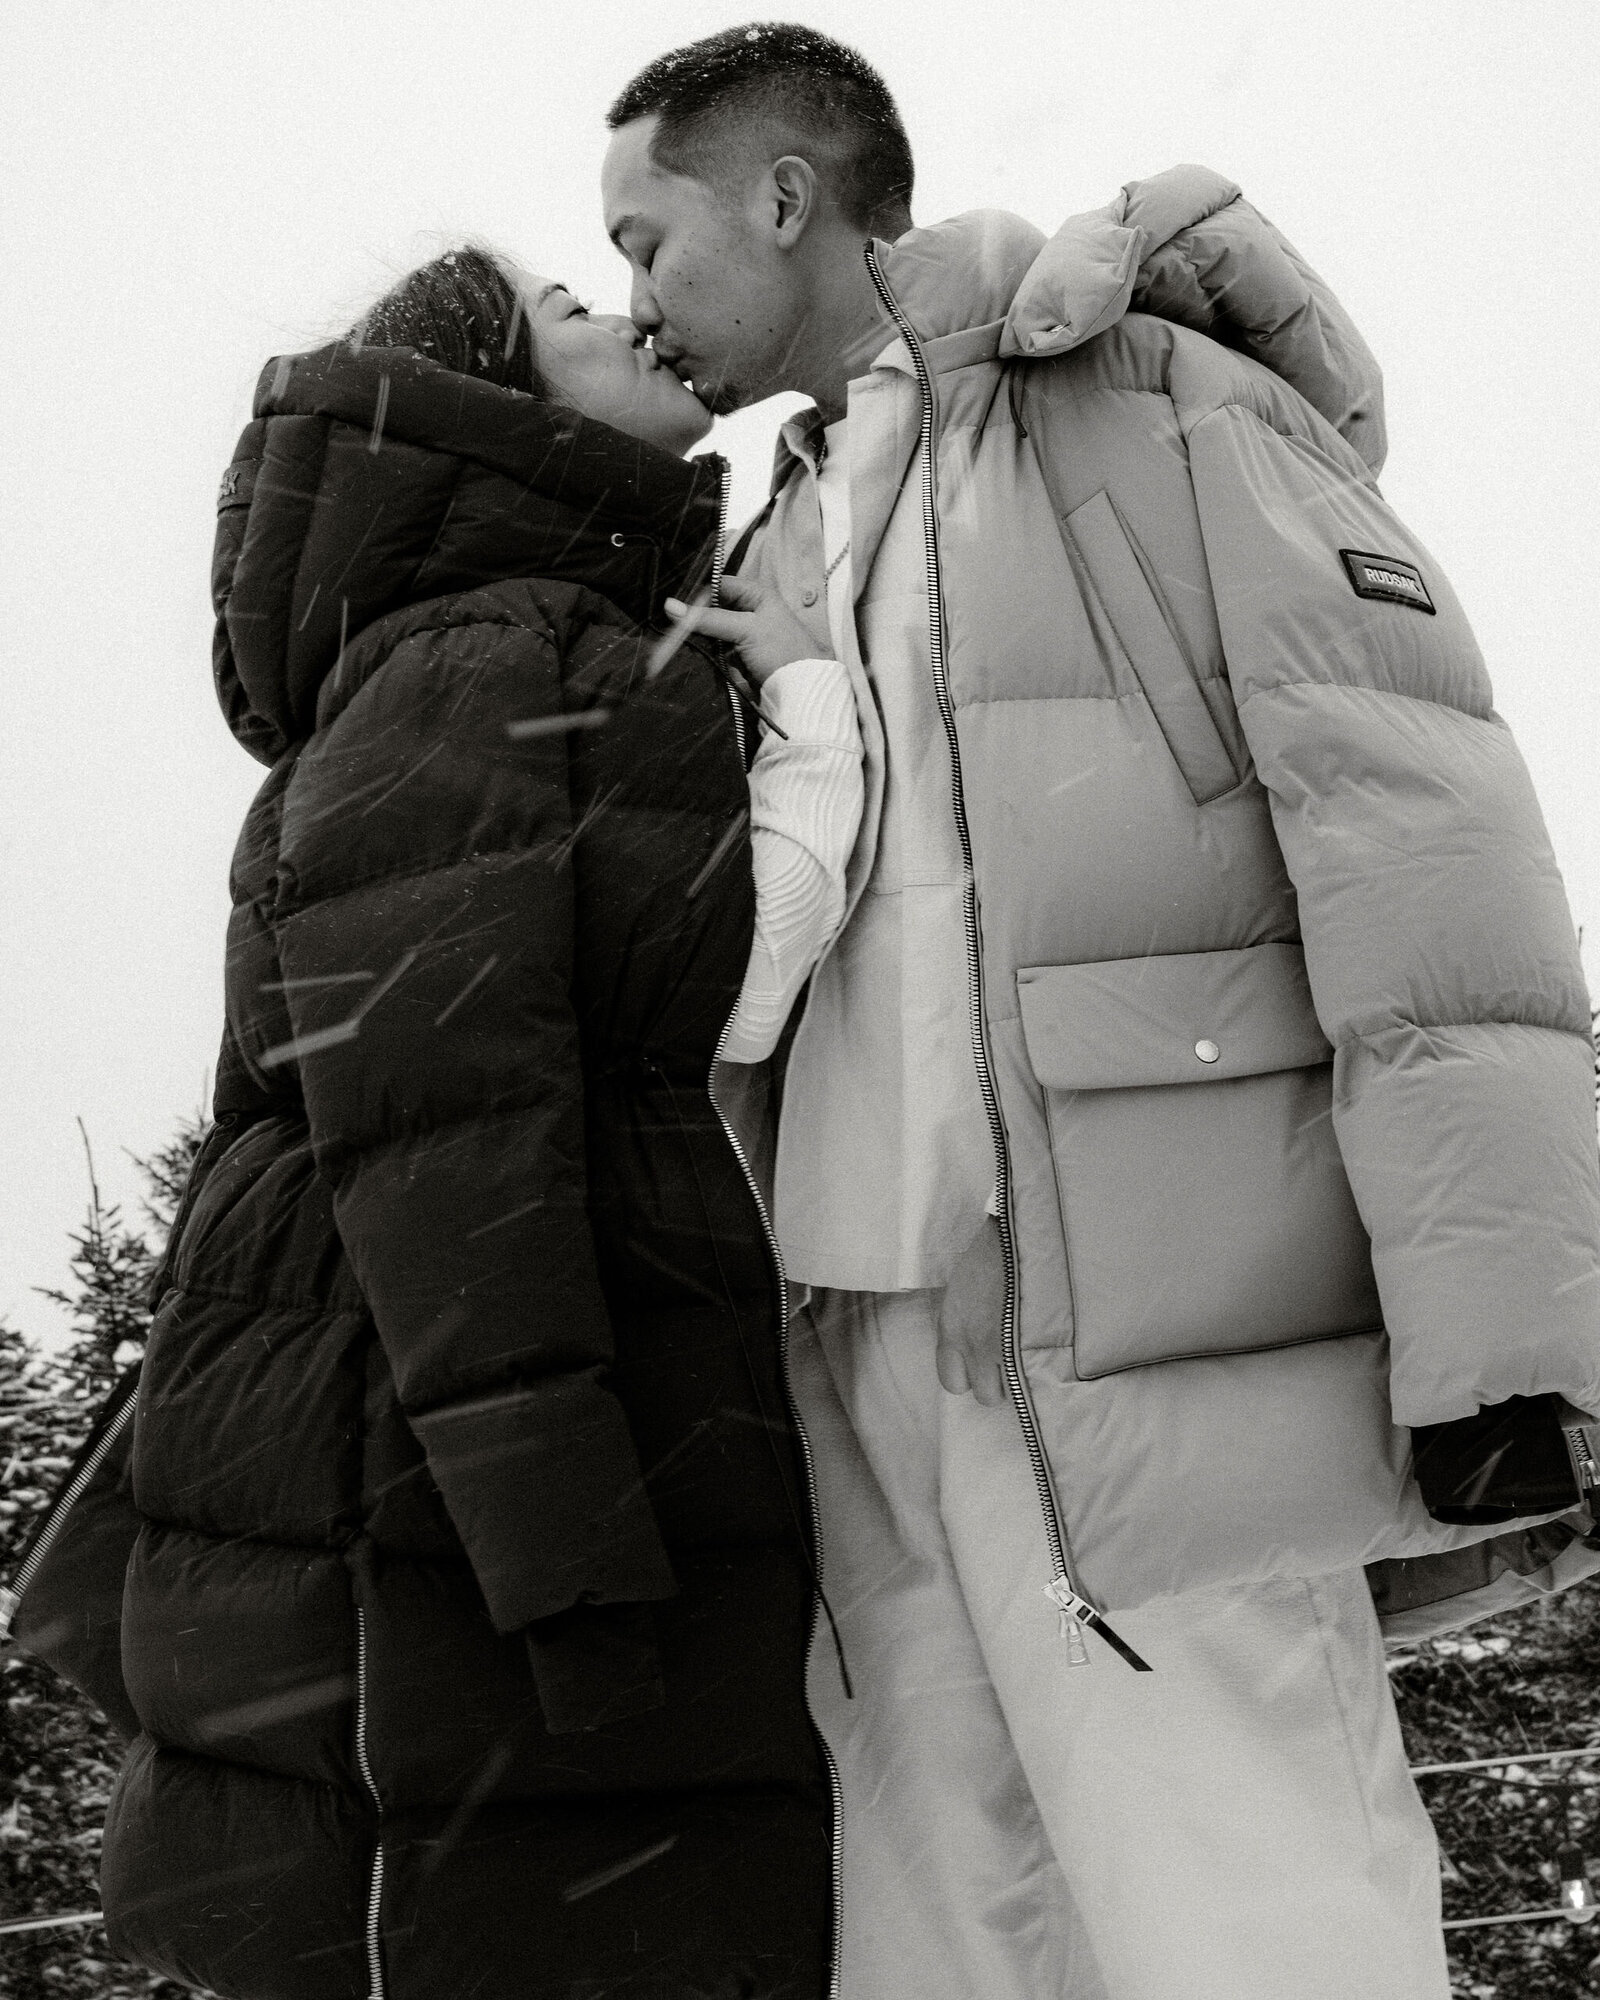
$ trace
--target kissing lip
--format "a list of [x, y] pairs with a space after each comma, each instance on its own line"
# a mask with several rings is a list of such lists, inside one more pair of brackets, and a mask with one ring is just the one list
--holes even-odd
[[686, 350], [676, 350], [653, 342], [653, 350], [663, 366], [676, 375], [685, 388], [709, 409], [710, 404], [696, 381], [697, 373], [692, 358]]
[[662, 363], [688, 385], [693, 373], [685, 351], [675, 350], [654, 343], [653, 350]]

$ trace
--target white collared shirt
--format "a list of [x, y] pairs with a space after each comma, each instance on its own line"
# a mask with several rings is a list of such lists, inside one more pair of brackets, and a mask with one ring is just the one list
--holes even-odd
[[[775, 1166], [775, 1224], [789, 1273], [799, 1283], [884, 1292], [943, 1284], [951, 1260], [981, 1223], [994, 1183], [994, 1154], [971, 1051], [964, 910], [965, 877], [952, 803], [950, 752], [930, 672], [921, 516], [914, 485], [896, 498], [858, 603], [853, 549], [826, 580], [831, 643], [871, 713], [880, 804], [870, 843], [847, 867], [846, 921], [818, 962], [787, 1068]], [[792, 419], [782, 434], [810, 476], [789, 480], [767, 529], [775, 570], [802, 605], [815, 600], [817, 556], [824, 572], [851, 540], [855, 512], [849, 491], [853, 459], [876, 477], [905, 431], [904, 395], [915, 390], [895, 372], [879, 369], [851, 388], [850, 419], [830, 427], [819, 465], [816, 417]]]

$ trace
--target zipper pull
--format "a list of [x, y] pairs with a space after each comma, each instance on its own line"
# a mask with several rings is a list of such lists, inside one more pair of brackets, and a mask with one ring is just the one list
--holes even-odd
[[20, 1594], [7, 1587], [0, 1586], [0, 1641], [9, 1636], [16, 1611], [20, 1603]]
[[1152, 1669], [1114, 1630], [1101, 1613], [1073, 1588], [1064, 1573], [1043, 1587], [1044, 1593], [1061, 1613], [1061, 1636], [1068, 1644], [1068, 1665], [1091, 1664], [1083, 1636], [1083, 1627], [1093, 1630], [1135, 1671], [1148, 1672]]
[[1067, 1645], [1067, 1664], [1072, 1667], [1091, 1665], [1078, 1612], [1082, 1603], [1064, 1576], [1059, 1576], [1043, 1587], [1043, 1593], [1056, 1608], [1060, 1619], [1059, 1636]]

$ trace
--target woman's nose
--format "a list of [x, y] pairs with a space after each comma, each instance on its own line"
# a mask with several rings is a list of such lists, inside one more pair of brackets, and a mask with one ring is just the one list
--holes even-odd
[[597, 323], [632, 346], [641, 346], [646, 338], [626, 315], [592, 315], [592, 323]]

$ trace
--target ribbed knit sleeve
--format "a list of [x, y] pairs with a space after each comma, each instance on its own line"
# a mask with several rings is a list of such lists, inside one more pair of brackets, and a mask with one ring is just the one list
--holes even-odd
[[752, 858], [756, 896], [755, 930], [748, 971], [721, 1050], [728, 1059], [747, 1063], [763, 1060], [775, 1047], [798, 993], [840, 926], [845, 908], [845, 873], [861, 819], [864, 795], [860, 730], [846, 669], [836, 660], [793, 661], [770, 676], [762, 688], [762, 709], [787, 735], [766, 732], [750, 772]]

